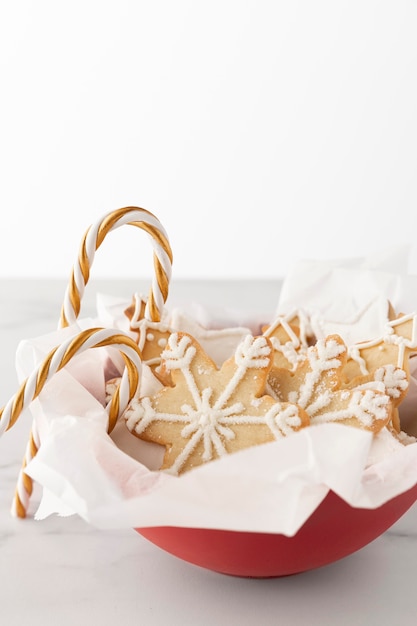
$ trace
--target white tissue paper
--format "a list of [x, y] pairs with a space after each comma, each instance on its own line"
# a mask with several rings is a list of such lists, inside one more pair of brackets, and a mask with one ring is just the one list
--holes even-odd
[[[120, 372], [123, 361], [114, 352], [102, 348], [83, 353], [50, 380], [33, 407], [41, 438], [41, 447], [26, 472], [43, 487], [43, 496], [37, 514], [39, 520], [55, 513], [62, 515], [76, 513], [95, 526], [102, 528], [176, 526], [281, 533], [292, 537], [331, 490], [354, 507], [375, 508], [417, 484], [417, 444], [401, 445], [384, 432], [374, 438], [369, 432], [336, 424], [324, 424], [304, 429], [282, 440], [250, 448], [203, 465], [178, 477], [157, 471], [163, 454], [161, 447], [143, 442], [131, 434], [121, 420], [109, 437], [106, 431], [107, 417], [103, 404], [107, 371]], [[286, 314], [295, 309], [304, 309], [314, 318], [317, 332], [338, 332], [352, 342], [374, 337], [387, 321], [387, 299], [399, 313], [417, 311], [417, 277], [408, 275], [404, 266], [404, 250], [378, 258], [332, 262], [299, 263], [284, 281], [276, 313]], [[129, 302], [101, 296], [96, 319], [81, 320], [72, 327], [21, 343], [17, 352], [18, 373], [23, 380], [52, 348], [82, 328], [102, 325], [130, 332], [123, 311]], [[238, 327], [230, 330], [224, 344], [215, 330], [209, 332], [182, 312], [175, 311], [166, 320], [195, 335], [217, 363], [231, 354], [248, 329]], [[145, 393], [152, 377], [145, 365], [141, 391]], [[416, 421], [414, 396], [408, 405], [408, 422]]]

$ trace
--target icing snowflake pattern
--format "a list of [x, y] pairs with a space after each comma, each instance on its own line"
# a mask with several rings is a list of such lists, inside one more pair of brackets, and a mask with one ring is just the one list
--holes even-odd
[[401, 367], [395, 367], [392, 363], [377, 369], [374, 374], [374, 381], [382, 382], [387, 393], [393, 400], [399, 399], [408, 388], [409, 384], [406, 373]]
[[403, 386], [401, 373], [396, 373], [388, 367], [378, 373], [379, 380], [374, 380], [367, 385], [357, 386], [350, 389], [342, 388], [342, 373], [347, 357], [347, 348], [339, 336], [332, 335], [323, 340], [318, 340], [314, 347], [308, 349], [306, 361], [299, 364], [294, 374], [282, 369], [273, 370], [269, 379], [269, 386], [277, 399], [297, 404], [309, 414], [312, 424], [328, 422], [339, 422], [356, 425], [362, 428], [375, 431], [381, 428], [388, 422], [391, 412], [390, 397], [387, 390], [388, 385], [392, 394], [396, 394], [399, 387]]
[[[165, 468], [175, 474], [179, 473], [190, 458], [199, 448], [202, 463], [221, 456], [234, 449], [227, 445], [239, 438], [239, 430], [254, 426], [264, 428], [262, 435], [265, 441], [271, 441], [290, 434], [305, 424], [307, 416], [295, 405], [277, 401], [269, 396], [261, 395], [271, 361], [271, 345], [265, 337], [246, 336], [239, 345], [233, 358], [226, 362], [220, 371], [215, 368], [196, 341], [185, 333], [173, 333], [169, 338], [168, 345], [162, 354], [164, 365], [173, 377], [174, 387], [166, 388], [151, 398], [147, 397], [134, 401], [125, 414], [126, 423], [129, 430], [139, 436], [149, 433], [152, 428], [157, 429], [157, 435], [151, 433], [150, 439], [167, 445], [168, 456], [172, 450], [169, 440], [171, 434], [167, 430], [176, 426], [182, 439], [181, 446], [171, 457]], [[247, 390], [249, 385], [251, 393], [240, 396], [243, 387]], [[178, 401], [178, 388], [183, 390], [182, 398]], [[163, 423], [165, 430], [157, 427]]]
[[366, 381], [355, 385], [357, 389], [373, 389], [387, 393], [395, 404], [398, 404], [409, 387], [409, 383], [406, 371], [391, 364], [390, 364], [379, 367], [372, 375], [363, 378]]

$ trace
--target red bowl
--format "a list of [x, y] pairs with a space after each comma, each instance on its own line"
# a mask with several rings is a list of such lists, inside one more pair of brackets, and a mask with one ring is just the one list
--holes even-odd
[[183, 560], [204, 568], [225, 574], [246, 577], [277, 577], [290, 575], [317, 568], [338, 560], [360, 549], [378, 537], [397, 521], [413, 504], [417, 499], [417, 485], [375, 509], [365, 509], [353, 508], [331, 491], [293, 538], [278, 534], [242, 532], [212, 529], [173, 527], [151, 527], [134, 529], [141, 535], [164, 550]]

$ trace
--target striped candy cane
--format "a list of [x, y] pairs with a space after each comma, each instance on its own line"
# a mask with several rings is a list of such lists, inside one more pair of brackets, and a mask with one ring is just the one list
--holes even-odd
[[[84, 234], [77, 259], [73, 267], [69, 283], [65, 293], [64, 302], [62, 306], [59, 326], [63, 329], [76, 321], [80, 312], [82, 299], [90, 274], [90, 270], [94, 259], [95, 253], [109, 232], [123, 225], [132, 225], [142, 229], [149, 235], [153, 246], [154, 266], [155, 274], [153, 278], [144, 314], [145, 318], [151, 321], [160, 321], [164, 304], [167, 298], [172, 265], [172, 252], [166, 231], [156, 216], [143, 208], [135, 207], [125, 207], [109, 213], [92, 225]], [[36, 455], [40, 442], [35, 423], [33, 423], [22, 466], [19, 474], [12, 507], [12, 513], [19, 517], [26, 517], [26, 513], [33, 487], [33, 481], [25, 472], [25, 468], [31, 459]], [[114, 425], [110, 425], [109, 433]]]
[[66, 293], [61, 313], [61, 327], [67, 326], [76, 320], [80, 311], [82, 295], [89, 278], [90, 270], [96, 251], [110, 231], [127, 224], [139, 227], [150, 235], [154, 251], [154, 266], [155, 272], [148, 298], [145, 313], [145, 318], [152, 321], [160, 321], [164, 304], [167, 298], [172, 264], [172, 253], [166, 232], [159, 220], [151, 213], [142, 208], [134, 207], [126, 207], [110, 213], [90, 227], [84, 235], [77, 260], [74, 266]]
[[[138, 393], [139, 387], [141, 367], [141, 354], [135, 341], [128, 335], [111, 329], [93, 328], [81, 332], [76, 336], [69, 339], [53, 349], [42, 362], [23, 383], [18, 391], [0, 411], [0, 436], [14, 425], [21, 414], [40, 393], [46, 383], [74, 357], [89, 349], [109, 346], [117, 349], [121, 352], [126, 366], [119, 386], [106, 408], [108, 415], [108, 433], [112, 430], [132, 398]], [[24, 469], [29, 461], [37, 454], [39, 443], [36, 430], [32, 429], [27, 448], [22, 470], [19, 476], [11, 512], [18, 517], [25, 517], [33, 485], [29, 477], [24, 473]]]

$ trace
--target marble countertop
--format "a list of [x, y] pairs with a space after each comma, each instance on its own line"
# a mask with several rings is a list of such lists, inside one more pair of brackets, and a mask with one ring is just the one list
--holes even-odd
[[[253, 624], [326, 625], [390, 625], [394, 622], [406, 626], [416, 622], [415, 585], [417, 578], [417, 503], [383, 535], [361, 550], [340, 561], [313, 571], [284, 578], [262, 579], [246, 579], [221, 575], [186, 563], [164, 552], [131, 530], [103, 531], [92, 527], [76, 516], [65, 518], [53, 517], [40, 521], [14, 519], [9, 512], [16, 479], [23, 455], [30, 423], [22, 418], [0, 441], [0, 621], [9, 626], [58, 624], [62, 626], [95, 622], [104, 626], [118, 623], [155, 625], [196, 623], [202, 626], [230, 624], [249, 625]], [[50, 332], [56, 328], [66, 283], [58, 280], [2, 280], [0, 284], [1, 407], [17, 391], [14, 357], [19, 340]], [[243, 311], [249, 317], [257, 312], [272, 315], [278, 298], [279, 283], [269, 281], [180, 283], [172, 283], [170, 298], [174, 303], [191, 298], [206, 305], [220, 299], [230, 311]], [[119, 281], [94, 281], [88, 286], [82, 310], [87, 314], [94, 311], [94, 295], [96, 291], [129, 297], [135, 291], [146, 291], [146, 287], [131, 280]], [[40, 495], [35, 488], [30, 513], [36, 508]]]

